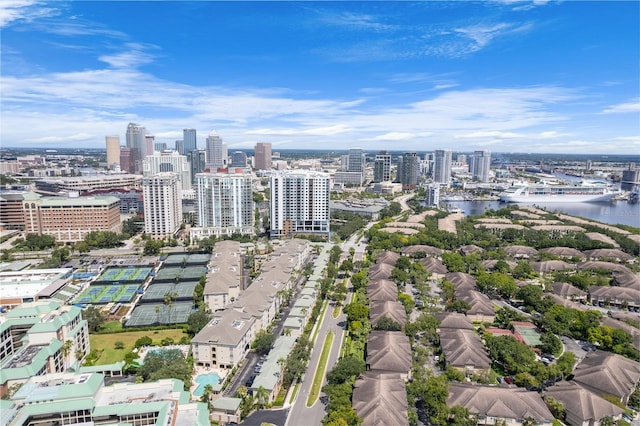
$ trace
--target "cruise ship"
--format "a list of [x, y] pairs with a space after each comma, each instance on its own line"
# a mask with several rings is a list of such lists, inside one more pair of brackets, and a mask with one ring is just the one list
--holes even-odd
[[603, 182], [581, 182], [574, 184], [566, 184], [550, 185], [543, 182], [536, 184], [521, 184], [510, 187], [500, 194], [499, 200], [503, 202], [522, 203], [539, 203], [560, 202], [564, 203], [583, 202], [608, 202], [614, 197], [620, 194], [620, 191], [616, 188]]

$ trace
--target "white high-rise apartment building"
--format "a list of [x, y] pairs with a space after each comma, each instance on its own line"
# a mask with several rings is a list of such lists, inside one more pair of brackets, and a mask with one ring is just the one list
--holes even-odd
[[271, 238], [288, 237], [297, 234], [318, 234], [328, 238], [329, 234], [330, 214], [329, 207], [330, 185], [330, 176], [326, 173], [296, 170], [282, 171], [272, 174], [270, 178], [270, 234]]
[[175, 151], [170, 151], [168, 152], [155, 152], [151, 155], [146, 156], [143, 163], [143, 176], [148, 177], [159, 173], [172, 172], [177, 174], [180, 182], [180, 189], [185, 191], [192, 189], [191, 170], [186, 155], [181, 155]]
[[196, 175], [196, 194], [198, 218], [198, 228], [192, 228], [191, 234], [194, 240], [210, 236], [231, 235], [235, 233], [252, 235], [255, 231], [254, 226], [254, 208], [252, 188], [253, 180], [251, 173], [201, 173]]
[[105, 137], [106, 149], [106, 160], [109, 170], [117, 166], [119, 167], [120, 159], [120, 139], [118, 135], [110, 135]]
[[228, 150], [226, 145], [216, 131], [212, 130], [206, 140], [206, 167], [210, 169], [211, 172], [216, 172], [220, 168], [226, 168], [228, 157]]
[[451, 172], [452, 150], [436, 150], [434, 154], [434, 159], [433, 178], [434, 182], [445, 184], [449, 185], [451, 178]]
[[177, 173], [160, 173], [143, 178], [142, 183], [144, 203], [145, 223], [145, 232], [155, 238], [162, 238], [168, 236], [172, 236], [178, 231], [182, 221], [182, 204], [180, 190], [180, 182]]
[[491, 155], [490, 151], [484, 150], [478, 150], [480, 151], [475, 151], [471, 159], [470, 171], [473, 179], [482, 182], [489, 182], [489, 173], [491, 161]]

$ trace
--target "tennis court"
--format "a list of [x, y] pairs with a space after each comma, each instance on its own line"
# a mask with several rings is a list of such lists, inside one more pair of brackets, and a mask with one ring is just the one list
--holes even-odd
[[192, 301], [194, 290], [198, 283], [196, 282], [183, 282], [179, 283], [162, 283], [149, 286], [146, 290], [140, 302], [145, 303], [163, 302], [166, 294], [177, 294], [175, 301]]
[[210, 254], [171, 254], [163, 261], [163, 265], [167, 267], [178, 267], [200, 265], [206, 265], [210, 259]]
[[124, 283], [143, 282], [152, 271], [152, 267], [128, 267], [124, 268], [114, 267], [109, 267], [93, 282], [96, 284]]
[[149, 304], [143, 304], [136, 307], [125, 324], [124, 327], [140, 327], [160, 325], [178, 324], [182, 324], [186, 323], [189, 316], [194, 311], [192, 302], [176, 302], [170, 307], [161, 303]]
[[103, 285], [95, 286], [93, 285], [79, 295], [74, 301], [74, 303], [87, 304], [105, 304], [113, 302], [130, 303], [138, 292], [139, 286], [138, 284], [129, 284], [125, 285]]
[[161, 268], [156, 275], [152, 283], [153, 284], [158, 283], [169, 282], [192, 281], [198, 281], [200, 277], [206, 274], [206, 268], [199, 266], [196, 266], [183, 268], [177, 267]]
[[522, 337], [528, 346], [537, 346], [541, 344], [540, 333], [536, 330], [534, 325], [513, 323], [514, 332]]

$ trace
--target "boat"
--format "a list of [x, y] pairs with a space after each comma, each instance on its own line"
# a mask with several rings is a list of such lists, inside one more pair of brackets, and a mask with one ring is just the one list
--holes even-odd
[[561, 184], [549, 185], [544, 182], [536, 184], [513, 185], [500, 194], [499, 200], [503, 202], [520, 203], [544, 203], [555, 202], [564, 203], [587, 202], [609, 202], [616, 196], [620, 194], [619, 189], [604, 182], [592, 182], [583, 181], [573, 184]]

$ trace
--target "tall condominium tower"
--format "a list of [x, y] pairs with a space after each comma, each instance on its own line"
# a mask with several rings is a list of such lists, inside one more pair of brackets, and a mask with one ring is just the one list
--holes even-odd
[[191, 170], [186, 156], [182, 155], [175, 151], [170, 151], [166, 152], [155, 152], [151, 155], [146, 156], [143, 163], [143, 176], [148, 177], [160, 173], [170, 172], [178, 174], [179, 184], [179, 188], [182, 190], [190, 190], [192, 187]]
[[402, 185], [403, 190], [412, 190], [416, 188], [418, 182], [419, 166], [419, 160], [416, 152], [407, 152], [402, 155], [401, 171], [400, 175], [401, 177], [400, 181]]
[[206, 167], [208, 168], [213, 172], [217, 171], [217, 169], [226, 167], [228, 155], [227, 146], [222, 140], [216, 131], [212, 130], [206, 140]]
[[179, 152], [184, 155], [188, 153], [197, 149], [197, 140], [196, 129], [189, 128], [185, 128], [183, 131], [183, 152]]
[[115, 166], [120, 164], [120, 140], [119, 136], [115, 135], [110, 135], [105, 137], [106, 149], [106, 161], [109, 168], [113, 168]]
[[206, 151], [201, 149], [197, 149], [186, 154], [191, 170], [192, 184], [196, 184], [196, 175], [199, 173], [203, 173], [206, 167]]
[[451, 150], [436, 150], [434, 154], [433, 180], [438, 183], [449, 184], [451, 179], [451, 168], [452, 154]]
[[256, 170], [270, 170], [272, 167], [272, 148], [271, 143], [262, 142], [258, 142], [255, 147], [254, 154], [254, 164]]
[[491, 155], [490, 151], [483, 150], [481, 151], [475, 151], [471, 159], [470, 169], [473, 179], [482, 182], [489, 182], [489, 173], [491, 161]]
[[145, 139], [146, 135], [146, 131], [145, 127], [134, 123], [129, 123], [127, 128], [126, 137], [126, 146], [131, 149], [131, 159], [135, 173], [141, 173], [142, 169], [142, 162], [145, 156], [151, 153], [147, 149], [147, 144]]
[[329, 210], [330, 178], [329, 174], [317, 172], [294, 170], [292, 171], [282, 171], [272, 174], [270, 178], [270, 234], [271, 238], [289, 237], [299, 234], [314, 234], [329, 237], [330, 214]]
[[244, 234], [251, 234], [255, 233], [254, 224], [254, 208], [252, 190], [252, 177], [250, 173], [201, 173], [196, 176], [196, 194], [198, 218], [197, 222], [199, 227], [208, 229], [198, 230], [197, 238], [207, 236], [231, 235], [235, 233]]
[[386, 151], [380, 151], [376, 156], [374, 162], [374, 183], [386, 182], [391, 180], [391, 155]]
[[174, 235], [178, 231], [182, 221], [182, 204], [180, 192], [180, 183], [177, 173], [160, 173], [147, 177], [143, 177], [142, 183], [144, 203], [145, 223], [144, 228], [146, 233], [156, 238], [161, 238]]

